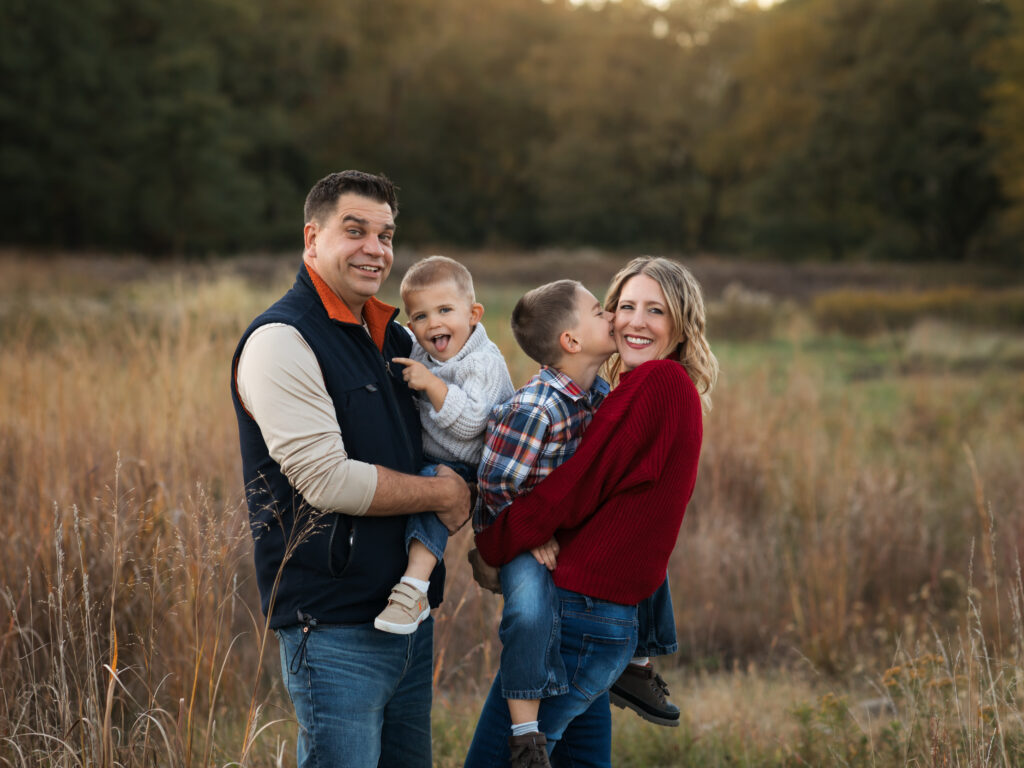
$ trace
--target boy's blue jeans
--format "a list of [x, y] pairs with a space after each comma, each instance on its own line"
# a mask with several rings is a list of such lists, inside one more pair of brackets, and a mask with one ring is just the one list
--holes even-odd
[[[540, 730], [546, 734], [550, 750], [564, 736], [567, 743], [557, 745], [555, 765], [591, 766], [610, 766], [611, 724], [607, 691], [628, 664], [636, 644], [636, 608], [594, 599], [571, 591], [555, 588], [561, 634], [560, 655], [563, 668], [569, 671], [569, 684], [564, 694], [541, 699], [539, 715]], [[465, 763], [466, 768], [490, 768], [509, 764], [510, 715], [502, 694], [504, 669], [500, 669], [484, 705]]]
[[[506, 699], [539, 699], [566, 693], [568, 685], [565, 668], [559, 652], [560, 636], [558, 608], [554, 583], [548, 570], [527, 551], [499, 569], [504, 605], [499, 631], [502, 647], [500, 662], [502, 694]], [[674, 653], [678, 648], [670, 590], [667, 578], [656, 592], [637, 606], [638, 639], [633, 656], [656, 656]]]
[[[412, 540], [416, 539], [423, 543], [436, 558], [441, 562], [450, 532], [432, 511], [408, 516], [405, 540], [407, 553]], [[427, 457], [428, 464], [418, 473], [422, 476], [432, 477], [437, 475], [437, 464], [443, 464], [451, 468], [467, 482], [476, 482], [476, 467], [462, 462], [437, 460]]]
[[499, 573], [504, 603], [499, 630], [502, 647], [500, 662], [501, 694], [506, 699], [537, 699], [564, 694], [568, 689], [565, 667], [560, 654], [560, 626], [556, 588], [547, 568], [538, 562], [530, 552], [525, 552], [501, 567]]

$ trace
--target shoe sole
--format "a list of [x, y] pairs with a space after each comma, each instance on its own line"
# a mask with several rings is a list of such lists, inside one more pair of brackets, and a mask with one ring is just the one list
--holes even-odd
[[669, 718], [656, 714], [650, 712], [643, 708], [642, 704], [630, 698], [621, 695], [614, 692], [609, 693], [611, 703], [620, 708], [625, 709], [630, 709], [644, 719], [655, 724], [667, 727], [679, 727], [679, 722], [678, 714], [675, 718]]
[[414, 623], [406, 624], [398, 624], [386, 621], [378, 617], [374, 620], [374, 625], [376, 629], [393, 634], [405, 635], [414, 633], [418, 627], [430, 614], [430, 610], [427, 606]]

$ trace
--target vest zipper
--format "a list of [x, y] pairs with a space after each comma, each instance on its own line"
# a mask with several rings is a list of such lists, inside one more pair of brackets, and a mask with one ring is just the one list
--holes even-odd
[[[382, 348], [380, 355], [389, 385], [389, 397], [391, 412], [399, 427], [409, 461], [409, 465], [412, 466], [414, 457], [411, 451], [412, 440], [397, 401], [397, 394], [395, 390], [395, 377], [390, 365], [390, 361], [385, 356]], [[409, 470], [412, 474], [418, 471], [418, 466]], [[384, 341], [385, 347], [388, 338], [386, 331]]]

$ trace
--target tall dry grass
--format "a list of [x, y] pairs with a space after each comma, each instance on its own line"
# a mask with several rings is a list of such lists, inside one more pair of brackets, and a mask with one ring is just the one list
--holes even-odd
[[[272, 765], [291, 759], [295, 733], [279, 682], [272, 636], [258, 676], [262, 623], [255, 594], [227, 366], [244, 325], [291, 284], [295, 263], [249, 270], [246, 263], [208, 267], [55, 258], [45, 262], [7, 255], [0, 264], [0, 480], [9, 510], [0, 519], [0, 757], [9, 765]], [[997, 659], [991, 690], [1020, 674], [1020, 605], [1016, 562], [1024, 537], [1024, 397], [1020, 372], [997, 367], [970, 376], [952, 364], [927, 375], [903, 375], [900, 340], [881, 342], [882, 356], [870, 378], [840, 375], [839, 343], [820, 336], [789, 307], [787, 324], [766, 335], [759, 321], [755, 342], [718, 343], [724, 370], [708, 422], [700, 477], [670, 568], [681, 648], [662, 668], [731, 669], [738, 660], [757, 660], [784, 670], [806, 665], [837, 680], [882, 671], [942, 645], [955, 680], [955, 664]], [[464, 559], [471, 539], [465, 531], [449, 543], [449, 587], [437, 619], [436, 742], [444, 752], [438, 759], [456, 764], [472, 725], [465, 718], [497, 667], [499, 600], [473, 586]], [[515, 382], [522, 383], [534, 367], [514, 348], [506, 318], [520, 286], [489, 286], [486, 275], [476, 274], [489, 332], [507, 355]], [[739, 330], [773, 309], [760, 300], [731, 326]], [[809, 734], [839, 710], [816, 706], [805, 718]], [[906, 761], [937, 742], [906, 739]], [[1020, 704], [1003, 690], [1001, 716]]]

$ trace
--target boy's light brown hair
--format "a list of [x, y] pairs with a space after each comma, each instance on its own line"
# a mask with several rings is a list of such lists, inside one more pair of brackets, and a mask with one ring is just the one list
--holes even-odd
[[526, 293], [515, 305], [511, 318], [511, 326], [516, 341], [528, 356], [542, 365], [554, 366], [560, 362], [564, 353], [559, 338], [563, 332], [574, 327], [578, 323], [577, 294], [583, 287], [579, 281], [563, 279], [537, 287]]
[[465, 266], [446, 256], [434, 255], [421, 260], [413, 264], [406, 272], [400, 286], [400, 294], [403, 301], [407, 301], [408, 294], [444, 282], [452, 282], [460, 292], [464, 294], [470, 303], [475, 303], [475, 295], [473, 282], [471, 274]]

